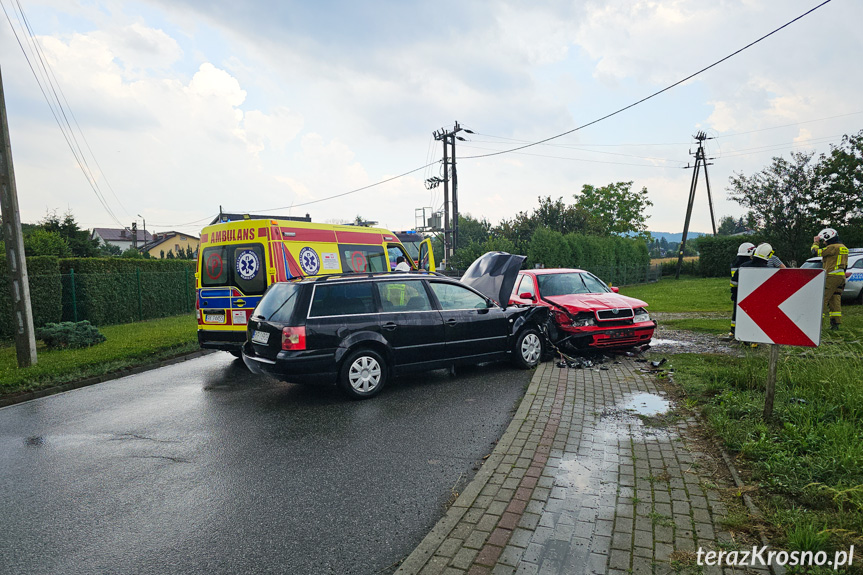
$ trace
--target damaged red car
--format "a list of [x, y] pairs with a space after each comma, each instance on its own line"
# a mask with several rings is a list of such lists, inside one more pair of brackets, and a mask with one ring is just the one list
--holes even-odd
[[651, 341], [657, 323], [650, 318], [644, 301], [619, 294], [617, 287], [610, 287], [591, 273], [583, 270], [558, 268], [526, 270], [520, 271], [510, 299], [510, 304], [541, 305], [549, 308], [554, 322], [549, 337], [560, 349], [579, 350], [605, 348], [624, 348], [646, 344]]

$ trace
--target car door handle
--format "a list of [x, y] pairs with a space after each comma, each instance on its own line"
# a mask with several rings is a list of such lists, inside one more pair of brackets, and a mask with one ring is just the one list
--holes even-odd
[[395, 330], [398, 326], [396, 323], [390, 322], [388, 322], [382, 325], [382, 329], [389, 331], [391, 331]]
[[445, 324], [448, 326], [452, 327], [456, 326], [458, 322], [457, 321], [457, 320], [452, 318], [447, 320], [446, 319]]

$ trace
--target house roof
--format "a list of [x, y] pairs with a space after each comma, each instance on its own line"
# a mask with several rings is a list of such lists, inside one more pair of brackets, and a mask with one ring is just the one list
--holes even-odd
[[[104, 242], [133, 242], [133, 235], [131, 229], [99, 228], [93, 228], [90, 236], [92, 240], [97, 234]], [[137, 241], [141, 243], [152, 240], [152, 234], [143, 230], [138, 229], [137, 232]]]
[[154, 240], [141, 246], [141, 249], [148, 251], [159, 245], [172, 239], [179, 235], [181, 235], [189, 239], [200, 241], [199, 237], [187, 233], [174, 231], [170, 231], [166, 232], [159, 232], [154, 235]]

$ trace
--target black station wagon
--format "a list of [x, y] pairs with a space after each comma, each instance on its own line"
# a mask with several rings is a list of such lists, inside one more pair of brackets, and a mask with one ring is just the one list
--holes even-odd
[[548, 319], [548, 310], [542, 307], [505, 307], [523, 257], [495, 252], [477, 260], [461, 281], [424, 272], [330, 275], [271, 285], [248, 322], [247, 340], [243, 350], [244, 363], [255, 373], [266, 372], [284, 381], [296, 383], [336, 383], [348, 396], [359, 399], [373, 397], [383, 389], [392, 375], [406, 372], [485, 362], [510, 358], [518, 367], [531, 368], [539, 363], [546, 345], [543, 326]]

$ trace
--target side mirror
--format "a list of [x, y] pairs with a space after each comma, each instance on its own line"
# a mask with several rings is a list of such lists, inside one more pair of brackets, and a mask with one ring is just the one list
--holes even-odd
[[535, 301], [535, 296], [529, 292], [525, 292], [520, 294], [519, 293], [519, 298], [522, 299], [528, 299], [532, 301]]
[[611, 286], [610, 288], [613, 293], [619, 293], [619, 288], [615, 286]]

